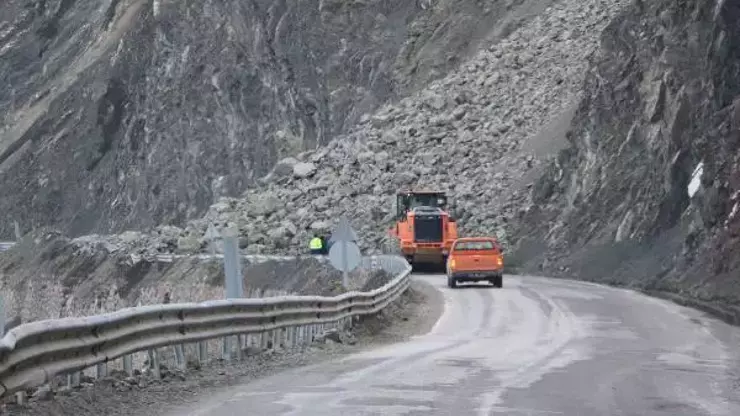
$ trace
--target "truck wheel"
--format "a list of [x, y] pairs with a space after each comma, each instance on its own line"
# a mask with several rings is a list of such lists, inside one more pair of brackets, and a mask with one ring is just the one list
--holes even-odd
[[502, 288], [502, 276], [495, 276], [491, 281], [492, 285], [497, 288]]
[[457, 283], [455, 279], [451, 276], [448, 276], [447, 281], [448, 279], [447, 284], [449, 288], [453, 288], [453, 289], [457, 287]]

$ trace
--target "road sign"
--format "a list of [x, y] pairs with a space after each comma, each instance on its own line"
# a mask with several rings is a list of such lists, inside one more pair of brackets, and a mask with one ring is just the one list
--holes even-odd
[[355, 269], [361, 263], [361, 253], [359, 248], [356, 243], [342, 241], [337, 243], [332, 246], [329, 252], [329, 258], [330, 262], [336, 269], [347, 273]]
[[333, 232], [331, 236], [329, 242], [334, 243], [340, 241], [356, 242], [358, 239], [357, 234], [355, 233], [346, 217], [342, 216], [340, 219], [339, 223]]
[[348, 289], [348, 273], [357, 267], [361, 260], [361, 252], [356, 242], [358, 238], [346, 217], [342, 216], [329, 241], [332, 243], [329, 253], [329, 259], [331, 264], [337, 269], [343, 272], [343, 286]]

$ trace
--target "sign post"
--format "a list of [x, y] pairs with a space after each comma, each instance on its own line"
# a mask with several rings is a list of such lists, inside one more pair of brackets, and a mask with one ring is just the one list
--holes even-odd
[[[243, 283], [240, 260], [241, 260], [238, 243], [238, 232], [234, 229], [225, 229], [222, 233], [224, 261], [225, 295], [226, 299], [237, 299], [243, 297]], [[227, 360], [231, 360], [232, 356], [232, 341], [231, 337], [224, 337], [222, 356]], [[236, 336], [237, 347], [240, 351], [242, 347], [242, 336]]]
[[357, 244], [357, 235], [349, 223], [346, 217], [342, 217], [338, 225], [332, 234], [330, 240], [332, 244], [329, 254], [330, 263], [338, 270], [342, 271], [343, 275], [343, 285], [345, 290], [349, 289], [349, 272], [353, 270], [360, 264], [361, 258], [360, 250]]
[[0, 295], [0, 338], [4, 337], [5, 333], [5, 316], [6, 318], [5, 309], [5, 304], [2, 295]]
[[13, 221], [14, 225], [14, 231], [16, 239], [17, 243], [18, 242], [21, 240], [22, 236], [19, 224], [17, 220], [15, 220]]
[[243, 298], [243, 284], [242, 280], [240, 259], [238, 243], [238, 233], [232, 229], [228, 229], [223, 232], [224, 267], [226, 296], [227, 299], [239, 298]]

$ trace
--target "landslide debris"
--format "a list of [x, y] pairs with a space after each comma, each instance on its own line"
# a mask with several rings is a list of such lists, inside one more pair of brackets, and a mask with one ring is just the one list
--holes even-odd
[[[389, 99], [447, 73], [507, 17], [524, 6], [551, 0], [421, 0], [417, 1], [267, 0], [3, 0], [0, 9], [0, 180], [0, 210], [20, 224], [23, 231], [50, 225], [72, 236], [140, 229], [161, 224], [184, 224], [186, 219], [199, 217], [221, 196], [236, 196], [281, 159], [324, 144]], [[13, 221], [0, 221], [0, 237], [6, 240], [13, 236]]]
[[120, 236], [98, 237], [119, 246], [129, 239], [129, 249], [145, 254], [165, 250], [187, 253], [206, 250], [205, 232], [208, 224], [238, 227], [245, 251], [253, 253], [295, 253], [304, 251], [311, 232], [328, 230], [345, 213], [358, 232], [362, 248], [369, 252], [385, 245], [385, 229], [392, 225], [393, 193], [404, 187], [429, 187], [447, 191], [456, 203], [461, 228], [465, 234], [496, 234], [505, 241], [508, 223], [526, 210], [527, 189], [548, 154], [562, 146], [562, 137], [554, 130], [537, 135], [546, 123], [557, 123], [579, 98], [584, 75], [588, 68], [588, 59], [598, 47], [600, 32], [622, 6], [622, 2], [602, 0], [574, 1], [555, 2], [535, 18], [512, 31], [506, 38], [490, 42], [470, 60], [462, 64], [458, 71], [397, 102], [383, 106], [372, 115], [363, 116], [359, 123], [324, 147], [280, 160], [274, 168], [240, 198], [221, 198], [202, 219], [192, 221], [182, 229], [169, 226], [128, 238]]
[[548, 168], [548, 173], [532, 188], [533, 207], [515, 229], [523, 271], [570, 276], [652, 290], [677, 292], [694, 298], [739, 304], [740, 241], [738, 237], [740, 200], [740, 26], [740, 4], [735, 1], [635, 1], [601, 34], [602, 49], [593, 58], [584, 84], [585, 92], [574, 120], [568, 146]]

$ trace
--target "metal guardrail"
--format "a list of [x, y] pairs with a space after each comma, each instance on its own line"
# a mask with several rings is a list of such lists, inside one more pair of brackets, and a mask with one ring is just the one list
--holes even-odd
[[223, 337], [223, 355], [230, 360], [232, 356], [232, 337], [237, 336], [237, 355], [241, 357], [245, 334], [260, 334], [260, 346], [286, 345], [290, 348], [312, 342], [324, 325], [339, 327], [350, 326], [353, 318], [378, 312], [393, 301], [406, 290], [410, 282], [411, 267], [402, 257], [382, 255], [363, 258], [363, 266], [383, 270], [396, 276], [382, 287], [369, 292], [348, 292], [335, 297], [305, 296], [285, 296], [266, 298], [217, 300], [199, 303], [166, 304], [135, 307], [95, 316], [43, 320], [23, 324], [10, 330], [0, 341], [0, 399], [16, 393], [19, 401], [25, 400], [26, 390], [52, 382], [55, 377], [67, 375], [69, 380], [76, 378], [78, 384], [81, 371], [97, 365], [98, 377], [107, 374], [107, 364], [121, 357], [124, 371], [133, 375], [131, 354], [148, 350], [152, 371], [159, 375], [158, 348], [174, 346], [177, 367], [186, 366], [183, 350], [183, 344], [197, 343], [198, 361], [205, 359], [206, 341]]

